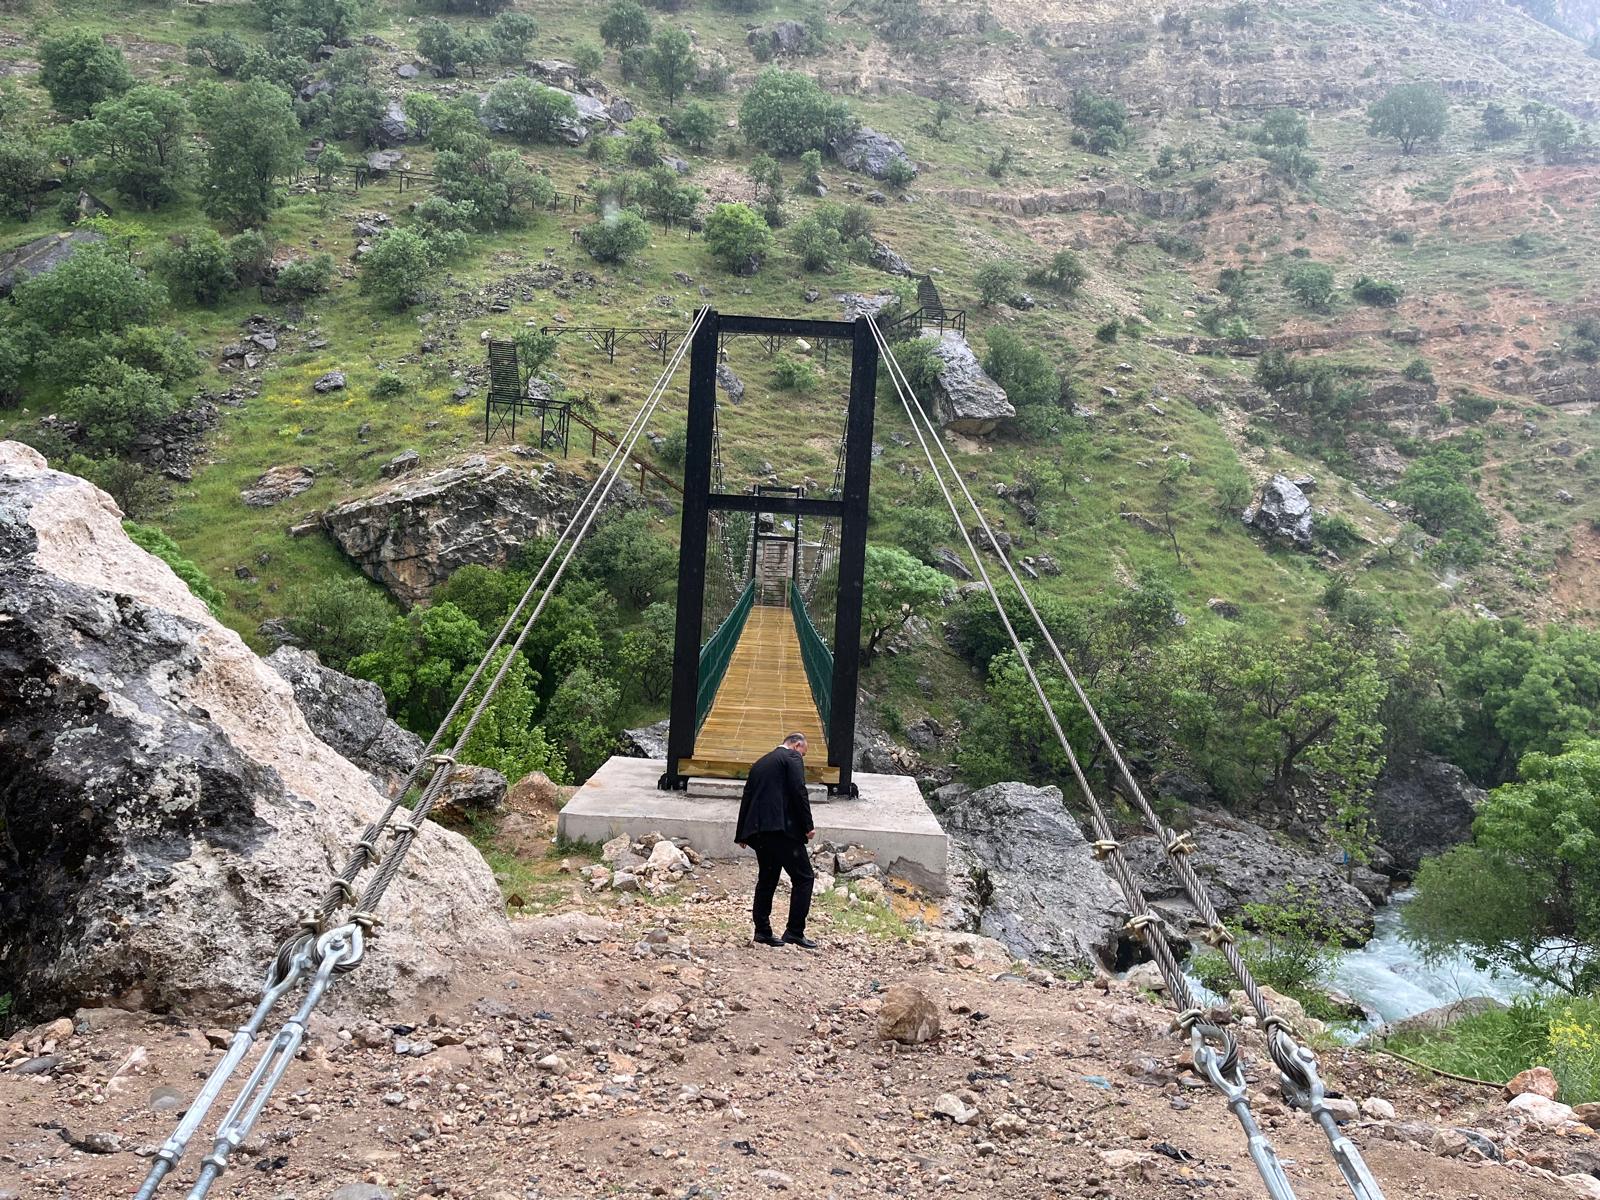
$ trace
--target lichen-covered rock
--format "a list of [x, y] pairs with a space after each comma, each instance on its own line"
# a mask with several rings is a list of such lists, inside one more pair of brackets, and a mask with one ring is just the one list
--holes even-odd
[[[331, 508], [323, 514], [323, 526], [355, 564], [408, 607], [424, 599], [460, 567], [473, 563], [503, 568], [524, 545], [559, 532], [588, 487], [588, 480], [549, 464], [539, 467], [497, 462], [479, 454], [435, 473], [402, 479], [373, 494]], [[638, 505], [637, 491], [621, 482], [610, 493], [608, 509]]]
[[309, 489], [315, 482], [315, 475], [311, 468], [300, 465], [282, 465], [268, 469], [249, 487], [240, 491], [240, 499], [247, 505], [255, 507], [270, 507], [289, 499]]
[[848, 169], [865, 173], [877, 179], [884, 179], [889, 172], [891, 164], [897, 160], [907, 160], [904, 145], [897, 140], [867, 126], [861, 126], [852, 133], [833, 140], [829, 145], [839, 162]]
[[[0, 784], [0, 973], [22, 1012], [58, 1013], [88, 1003], [211, 1009], [255, 998], [266, 963], [363, 828], [385, 805], [365, 774], [312, 734], [287, 682], [211, 614], [166, 565], [129, 542], [112, 499], [84, 481], [53, 470], [29, 447], [0, 441], [0, 758], [7, 766]], [[380, 914], [387, 923], [360, 969], [341, 980], [333, 1004], [407, 997], [453, 970], [452, 947], [492, 956], [511, 949], [500, 896], [486, 864], [464, 839], [431, 825], [417, 841]]]
[[923, 337], [934, 342], [934, 350], [941, 363], [932, 390], [933, 417], [947, 430], [976, 435], [989, 434], [1001, 421], [1015, 417], [1015, 410], [1003, 388], [988, 375], [962, 334], [954, 330], [947, 329], [941, 332], [927, 332]]
[[1282, 474], [1275, 474], [1265, 487], [1259, 500], [1244, 511], [1242, 520], [1270, 536], [1286, 539], [1299, 548], [1308, 549], [1312, 546], [1313, 519], [1311, 502], [1294, 482]]
[[424, 740], [388, 718], [386, 700], [381, 689], [373, 682], [354, 678], [323, 665], [314, 653], [285, 644], [272, 652], [265, 661], [293, 687], [295, 701], [314, 733], [337, 752], [373, 776], [386, 794], [393, 795], [423, 755]]
[[940, 814], [940, 822], [956, 847], [956, 860], [978, 884], [973, 890], [977, 931], [1001, 942], [1020, 958], [1054, 960], [1089, 967], [1114, 963], [1128, 913], [1124, 903], [1056, 787], [1037, 788], [1021, 783], [1001, 783], [952, 798]]

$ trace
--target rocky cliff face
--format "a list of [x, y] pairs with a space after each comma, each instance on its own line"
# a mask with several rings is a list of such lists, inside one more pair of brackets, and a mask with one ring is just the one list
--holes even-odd
[[[255, 996], [268, 959], [383, 803], [367, 776], [311, 733], [288, 684], [215, 619], [164, 563], [131, 545], [112, 499], [82, 480], [54, 471], [26, 445], [0, 441], [0, 759], [6, 767], [0, 784], [0, 974], [22, 1010], [57, 1012], [93, 1002], [208, 1009]], [[443, 976], [458, 952], [495, 953], [509, 945], [501, 900], [488, 868], [464, 838], [430, 825], [386, 900], [384, 930], [365, 963], [338, 991], [353, 998], [399, 997]]]
[[[472, 563], [503, 568], [525, 544], [560, 532], [590, 481], [548, 463], [537, 467], [514, 462], [497, 462], [479, 454], [447, 469], [397, 482], [372, 495], [337, 506], [323, 514], [323, 524], [332, 537], [366, 574], [383, 584], [407, 608], [423, 600], [458, 568]], [[609, 507], [628, 507], [639, 503], [637, 492], [621, 482], [612, 492]]]

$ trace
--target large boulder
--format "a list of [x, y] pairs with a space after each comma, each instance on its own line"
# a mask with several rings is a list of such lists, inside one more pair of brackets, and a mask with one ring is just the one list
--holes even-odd
[[[0, 441], [0, 760], [7, 764], [0, 786], [0, 974], [22, 1013], [56, 1013], [89, 1003], [213, 1009], [255, 999], [267, 962], [349, 851], [352, 840], [386, 805], [364, 772], [314, 736], [285, 681], [211, 614], [168, 567], [127, 540], [115, 502], [83, 480], [47, 468], [44, 459], [25, 445]], [[385, 926], [360, 969], [342, 980], [334, 997], [365, 1004], [410, 997], [452, 973], [454, 947], [470, 947], [473, 962], [511, 951], [501, 899], [489, 869], [466, 840], [430, 825], [418, 840], [380, 910]]]
[[88, 229], [75, 229], [67, 232], [48, 234], [0, 255], [0, 296], [8, 296], [17, 283], [32, 276], [50, 272], [70, 258], [80, 247], [106, 241], [103, 233]]
[[1287, 540], [1302, 549], [1309, 549], [1312, 544], [1313, 519], [1311, 502], [1300, 487], [1283, 474], [1275, 474], [1265, 487], [1259, 500], [1244, 511], [1243, 520], [1269, 536]]
[[[346, 502], [323, 512], [323, 525], [345, 553], [367, 574], [384, 585], [407, 607], [422, 601], [460, 567], [474, 563], [496, 568], [505, 567], [524, 545], [558, 533], [587, 488], [589, 481], [549, 464], [539, 467], [497, 462], [477, 454], [454, 466], [425, 475], [402, 478], [371, 495]], [[638, 492], [621, 482], [612, 490], [609, 506], [636, 504]]]
[[[1246, 904], [1284, 898], [1292, 888], [1300, 904], [1318, 912], [1324, 921], [1343, 930], [1345, 941], [1356, 944], [1371, 938], [1374, 904], [1348, 877], [1345, 868], [1255, 824], [1224, 813], [1212, 812], [1196, 817], [1189, 832], [1196, 849], [1190, 860], [1223, 918], [1239, 916]], [[1124, 853], [1151, 902], [1158, 902], [1160, 911], [1180, 923], [1200, 923], [1154, 835], [1143, 834], [1123, 840]]]
[[1036, 788], [1022, 783], [1002, 783], [953, 797], [940, 814], [940, 823], [954, 844], [956, 863], [965, 867], [972, 886], [976, 932], [995, 938], [1020, 958], [1089, 966], [1115, 964], [1129, 910], [1055, 787]]
[[988, 375], [962, 334], [947, 328], [941, 332], [927, 332], [921, 336], [933, 342], [935, 353], [941, 363], [932, 390], [933, 417], [946, 429], [955, 432], [980, 435], [990, 433], [1001, 421], [1015, 417], [1015, 410], [1003, 388]]
[[1414, 762], [1385, 770], [1374, 786], [1370, 805], [1377, 841], [1390, 857], [1389, 870], [1407, 877], [1414, 873], [1424, 858], [1437, 855], [1470, 838], [1473, 818], [1486, 793], [1471, 783], [1459, 766], [1425, 755]]
[[829, 146], [840, 163], [848, 169], [865, 173], [877, 179], [885, 178], [893, 161], [906, 158], [904, 145], [897, 140], [867, 126], [861, 126], [852, 133], [834, 139]]
[[389, 719], [383, 690], [370, 681], [353, 678], [322, 664], [314, 653], [288, 645], [275, 649], [265, 660], [293, 689], [295, 701], [313, 732], [338, 753], [373, 776], [385, 794], [393, 795], [418, 762], [425, 748], [422, 739]]
[[374, 144], [381, 149], [388, 149], [404, 145], [410, 140], [410, 128], [408, 118], [400, 100], [389, 100], [374, 130]]

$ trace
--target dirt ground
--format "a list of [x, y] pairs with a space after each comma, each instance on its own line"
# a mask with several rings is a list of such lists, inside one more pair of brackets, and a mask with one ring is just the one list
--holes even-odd
[[[819, 952], [752, 947], [745, 912], [753, 871], [742, 863], [700, 867], [676, 895], [615, 907], [574, 887], [560, 911], [517, 921], [519, 952], [512, 961], [486, 963], [432, 1003], [374, 1016], [346, 1011], [320, 1018], [255, 1133], [213, 1196], [257, 1200], [370, 1200], [432, 1196], [493, 1200], [549, 1200], [595, 1196], [750, 1197], [785, 1191], [820, 1197], [951, 1196], [1168, 1198], [1211, 1194], [1266, 1195], [1237, 1126], [1211, 1089], [1179, 1070], [1165, 1011], [1126, 984], [1019, 970], [967, 944], [911, 935], [885, 910], [830, 897], [815, 912]], [[37, 1075], [0, 1069], [0, 1200], [125, 1200], [212, 1062], [238, 1013], [202, 1020], [90, 1009]], [[1379, 1094], [1395, 1104], [1396, 1120], [1349, 1126], [1390, 1200], [1563, 1198], [1582, 1193], [1531, 1166], [1577, 1171], [1600, 1147], [1594, 1135], [1506, 1134], [1504, 1102], [1487, 1090], [1417, 1078], [1392, 1061], [1337, 1051], [1322, 1056], [1329, 1082], [1358, 1100]], [[1255, 1044], [1251, 1054], [1260, 1116], [1302, 1199], [1347, 1196], [1314, 1125], [1279, 1101]], [[877, 1015], [885, 989], [904, 981], [920, 986], [939, 1009], [942, 1034], [916, 1047], [878, 1040]], [[1419, 1143], [1440, 1126], [1485, 1127], [1518, 1162], [1501, 1166], [1470, 1152], [1441, 1158]], [[180, 1196], [209, 1146], [199, 1143], [162, 1194]], [[933, 1111], [945, 1092], [978, 1115], [962, 1126]]]

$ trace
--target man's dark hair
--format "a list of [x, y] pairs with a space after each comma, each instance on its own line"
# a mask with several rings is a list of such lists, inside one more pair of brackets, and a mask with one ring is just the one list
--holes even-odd
[[808, 742], [808, 738], [806, 734], [799, 732], [795, 732], [786, 736], [783, 741], [784, 746], [790, 746], [799, 742]]

